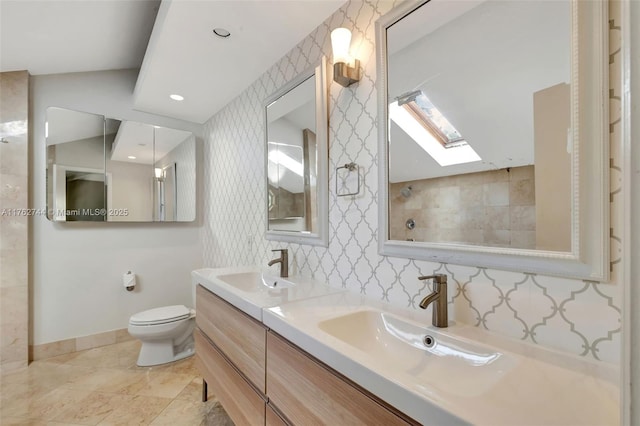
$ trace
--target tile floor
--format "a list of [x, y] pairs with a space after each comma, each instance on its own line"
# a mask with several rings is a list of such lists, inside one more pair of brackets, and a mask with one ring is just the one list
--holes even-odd
[[206, 425], [234, 425], [214, 396], [210, 395], [207, 403], [201, 403], [202, 380], [194, 366], [194, 357], [166, 365], [155, 367], [139, 367], [135, 364], [140, 344], [137, 340], [110, 345], [32, 362], [27, 369], [0, 376], [0, 424], [4, 426], [17, 425], [167, 425], [177, 426]]

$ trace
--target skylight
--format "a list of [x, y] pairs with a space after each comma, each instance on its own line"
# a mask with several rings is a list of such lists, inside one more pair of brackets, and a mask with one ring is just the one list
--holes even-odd
[[[278, 165], [280, 165], [300, 176], [303, 176], [304, 170], [303, 164], [286, 154], [282, 151], [278, 149], [270, 149], [268, 155], [268, 160]], [[268, 144], [277, 145], [289, 146], [289, 145], [272, 142]]]
[[479, 156], [465, 140], [460, 133], [420, 90], [401, 96], [395, 101], [389, 105], [389, 117], [440, 165], [445, 166], [467, 163], [482, 160]]

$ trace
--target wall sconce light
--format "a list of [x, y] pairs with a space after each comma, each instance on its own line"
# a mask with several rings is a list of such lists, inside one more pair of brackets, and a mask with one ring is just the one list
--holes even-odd
[[155, 178], [159, 180], [163, 180], [164, 176], [164, 170], [161, 168], [155, 168], [154, 170]]
[[351, 41], [351, 31], [345, 28], [336, 28], [331, 33], [331, 38], [334, 62], [333, 79], [339, 84], [346, 87], [360, 80], [360, 61], [351, 57], [349, 52]]

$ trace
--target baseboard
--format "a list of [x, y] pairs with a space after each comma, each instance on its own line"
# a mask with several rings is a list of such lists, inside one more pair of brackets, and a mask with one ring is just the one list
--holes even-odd
[[96, 334], [68, 339], [37, 345], [30, 345], [29, 350], [29, 357], [30, 361], [35, 361], [98, 347], [127, 341], [134, 340], [129, 334], [126, 328]]

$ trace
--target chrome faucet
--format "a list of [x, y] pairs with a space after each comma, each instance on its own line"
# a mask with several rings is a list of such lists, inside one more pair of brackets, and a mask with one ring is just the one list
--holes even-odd
[[442, 328], [448, 326], [447, 286], [447, 275], [443, 274], [434, 274], [436, 275], [421, 276], [417, 278], [420, 280], [433, 279], [433, 289], [432, 293], [425, 297], [419, 304], [420, 308], [425, 309], [434, 301], [433, 308], [432, 322], [433, 326]]
[[288, 249], [276, 249], [271, 252], [277, 252], [277, 251], [281, 252], [281, 257], [272, 260], [268, 263], [268, 267], [280, 262], [280, 277], [288, 277]]

